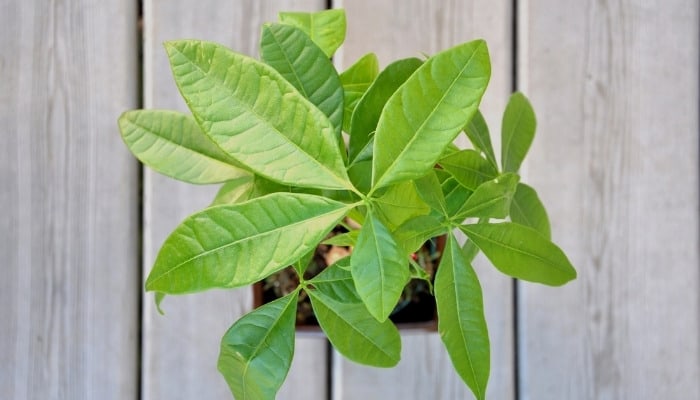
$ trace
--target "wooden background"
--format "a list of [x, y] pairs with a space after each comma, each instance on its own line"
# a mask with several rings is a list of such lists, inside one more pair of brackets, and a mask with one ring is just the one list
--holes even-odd
[[[522, 179], [537, 187], [551, 214], [554, 237], [578, 268], [579, 279], [561, 289], [511, 281], [481, 261], [476, 268], [483, 281], [492, 346], [492, 372], [487, 395], [493, 399], [699, 399], [700, 395], [699, 125], [699, 4], [693, 0], [462, 0], [331, 1], [330, 7], [346, 7], [349, 22], [348, 37], [335, 62], [343, 69], [367, 51], [376, 51], [383, 66], [395, 58], [437, 51], [480, 36], [489, 42], [494, 74], [482, 110], [496, 133], [507, 96], [515, 88], [529, 95], [538, 113], [538, 133]], [[216, 291], [164, 300], [165, 316], [156, 314], [151, 295], [142, 294], [142, 281], [161, 242], [183, 217], [207, 204], [215, 188], [184, 185], [142, 169], [128, 153], [118, 136], [116, 120], [122, 111], [139, 107], [185, 109], [173, 82], [161, 43], [168, 39], [199, 38], [221, 42], [241, 52], [256, 55], [261, 22], [274, 20], [279, 10], [319, 10], [330, 6], [324, 0], [146, 0], [0, 1], [0, 210], [0, 379], [0, 399], [230, 399], [230, 393], [215, 368], [220, 338], [230, 324], [251, 307], [249, 290]], [[382, 370], [357, 366], [329, 351], [322, 337], [299, 337], [294, 365], [279, 399], [445, 399], [472, 398], [453, 371], [436, 334], [404, 334], [404, 357], [398, 369]]]

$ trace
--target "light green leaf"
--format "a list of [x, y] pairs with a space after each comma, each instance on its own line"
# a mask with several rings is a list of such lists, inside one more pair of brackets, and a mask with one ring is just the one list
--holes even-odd
[[275, 69], [288, 81], [325, 114], [333, 125], [335, 129], [336, 136], [341, 140], [341, 135], [343, 112], [343, 102], [344, 92], [339, 78], [334, 66], [328, 58], [324, 56], [323, 51], [301, 30], [292, 26], [276, 24], [268, 24], [263, 26], [261, 45], [261, 59]]
[[340, 79], [344, 90], [344, 106], [343, 129], [346, 132], [350, 132], [352, 115], [359, 101], [363, 95], [368, 89], [379, 73], [379, 69], [377, 56], [373, 53], [368, 53], [363, 56], [340, 75]]
[[487, 327], [484, 312], [482, 291], [477, 277], [471, 265], [465, 258], [454, 236], [450, 234], [440, 265], [437, 271], [435, 282], [435, 292], [438, 314], [438, 330], [455, 369], [474, 394], [477, 399], [484, 400], [490, 369], [490, 346]]
[[317, 290], [337, 301], [345, 303], [363, 303], [355, 289], [355, 285], [350, 270], [350, 257], [346, 257], [339, 260], [335, 263], [324, 270], [308, 282]]
[[487, 218], [506, 218], [509, 213], [512, 199], [515, 192], [519, 179], [518, 175], [511, 173], [506, 173], [493, 180], [484, 183], [479, 186], [466, 201], [452, 219], [455, 222], [460, 223], [466, 218], [472, 217]]
[[312, 13], [298, 12], [283, 12], [279, 13], [279, 19], [281, 23], [294, 26], [302, 30], [325, 53], [326, 57], [330, 58], [344, 41], [346, 33], [346, 17], [344, 9], [331, 9]]
[[439, 180], [440, 180], [442, 193], [445, 199], [447, 212], [446, 213], [446, 218], [452, 217], [457, 215], [473, 192], [469, 189], [462, 185], [452, 176], [450, 174], [443, 171], [436, 171]]
[[430, 208], [419, 195], [416, 186], [412, 180], [388, 187], [385, 193], [374, 201], [376, 212], [386, 224], [389, 230], [393, 230], [408, 220], [414, 217], [429, 214]]
[[531, 187], [523, 183], [519, 183], [516, 191], [511, 203], [510, 213], [510, 217], [513, 222], [533, 228], [546, 238], [551, 240], [551, 233], [549, 219], [545, 208], [538, 196], [535, 190]]
[[576, 271], [564, 253], [555, 245], [532, 228], [513, 223], [499, 223], [497, 224], [481, 224], [463, 225], [459, 228], [476, 244], [496, 268], [505, 274], [520, 279], [555, 286], [562, 285], [571, 280], [576, 278]]
[[286, 296], [264, 305], [250, 312], [233, 324], [222, 338], [218, 363], [218, 368], [236, 399], [273, 399], [287, 376], [293, 358], [295, 342], [295, 319], [298, 290]]
[[288, 192], [291, 190], [289, 186], [281, 185], [256, 175], [247, 175], [242, 177], [231, 180], [223, 184], [217, 193], [214, 200], [211, 205], [235, 204], [250, 200], [267, 194], [279, 192]]
[[212, 288], [232, 288], [254, 283], [291, 264], [313, 249], [344, 216], [349, 209], [348, 205], [314, 195], [285, 193], [275, 193], [240, 204], [211, 207], [194, 214], [183, 221], [166, 240], [161, 249], [146, 282], [146, 290], [173, 294], [191, 293]]
[[433, 215], [423, 215], [411, 219], [399, 227], [392, 233], [396, 240], [403, 249], [405, 254], [410, 254], [415, 252], [426, 242], [430, 239], [444, 234], [449, 229], [444, 225], [444, 221]]
[[465, 133], [474, 147], [481, 152], [492, 165], [495, 170], [498, 166], [493, 148], [487, 123], [479, 110], [475, 114], [465, 127]]
[[371, 210], [360, 231], [356, 245], [351, 256], [351, 271], [358, 292], [370, 313], [380, 322], [385, 321], [394, 309], [403, 290], [410, 277], [406, 255], [396, 242], [387, 228]]
[[453, 153], [445, 157], [440, 160], [440, 165], [453, 176], [460, 184], [473, 191], [480, 185], [489, 180], [495, 179], [498, 175], [498, 171], [476, 151], [468, 149]]
[[445, 150], [475, 113], [490, 78], [490, 62], [487, 48], [483, 39], [459, 45], [437, 54], [429, 59], [409, 77], [403, 85], [388, 100], [379, 120], [375, 137], [373, 180], [374, 189], [402, 181], [419, 178], [426, 174], [433, 167]]
[[157, 310], [160, 315], [166, 315], [161, 307], [162, 302], [164, 299], [166, 295], [164, 293], [156, 292], [154, 298], [155, 303]]
[[322, 244], [338, 246], [355, 246], [360, 230], [352, 230], [352, 231], [336, 235], [330, 238], [323, 241]]
[[391, 96], [422, 63], [422, 61], [416, 58], [407, 58], [395, 62], [387, 66], [376, 78], [372, 84], [367, 90], [359, 101], [352, 115], [350, 132], [349, 149], [349, 158], [351, 161], [358, 157], [360, 153], [366, 146], [369, 143], [371, 135], [376, 129], [382, 109]]
[[217, 183], [251, 175], [234, 159], [216, 145], [199, 127], [191, 116], [179, 112], [164, 110], [136, 110], [125, 112], [119, 119], [119, 126], [123, 140], [135, 156], [142, 162], [158, 172], [176, 179], [191, 183], [200, 184]]
[[516, 92], [510, 98], [503, 116], [502, 125], [502, 150], [501, 159], [504, 172], [517, 172], [528, 151], [533, 140], [536, 128], [536, 120], [534, 111], [531, 105], [525, 96], [521, 92]]
[[348, 174], [353, 185], [361, 192], [366, 194], [370, 190], [371, 182], [371, 172], [372, 164], [371, 160], [365, 161], [359, 161], [355, 160], [357, 161], [351, 165], [348, 170]]
[[309, 294], [314, 312], [321, 327], [336, 350], [352, 361], [362, 364], [378, 367], [394, 367], [400, 359], [401, 347], [401, 339], [398, 331], [390, 320], [379, 322], [369, 314], [364, 304], [360, 303], [348, 303], [339, 301], [317, 290], [309, 290]]
[[414, 181], [414, 184], [420, 196], [426, 204], [430, 205], [430, 208], [440, 213], [446, 217], [448, 217], [446, 201], [442, 189], [441, 182], [439, 181], [435, 170], [431, 170], [428, 174]]
[[200, 126], [220, 147], [257, 174], [277, 182], [302, 187], [314, 187], [326, 189], [353, 189], [346, 173], [332, 124], [325, 115], [306, 99], [274, 69], [260, 62], [232, 51], [218, 44], [200, 41], [186, 40], [165, 43], [177, 85]]

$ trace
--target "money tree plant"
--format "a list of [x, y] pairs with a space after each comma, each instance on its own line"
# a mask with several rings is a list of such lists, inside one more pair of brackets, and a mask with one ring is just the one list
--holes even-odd
[[[490, 61], [486, 43], [482, 39], [460, 44], [424, 59], [408, 58], [395, 61], [379, 71], [376, 55], [369, 53], [340, 74], [329, 59], [344, 40], [346, 23], [342, 9], [314, 13], [280, 13], [279, 22], [263, 25], [259, 60], [234, 52], [219, 44], [196, 40], [181, 40], [164, 43], [176, 83], [192, 114], [161, 110], [128, 110], [118, 120], [125, 143], [140, 161], [164, 175], [195, 184], [223, 184], [211, 206], [186, 218], [163, 243], [144, 287], [156, 293], [157, 303], [166, 295], [188, 294], [215, 288], [234, 288], [253, 284], [291, 265], [297, 272], [300, 284], [290, 294], [254, 309], [234, 323], [222, 338], [218, 366], [236, 399], [273, 399], [284, 381], [294, 354], [296, 305], [300, 292], [309, 297], [318, 323], [338, 352], [354, 362], [377, 367], [393, 367], [400, 359], [401, 337], [389, 317], [410, 278], [431, 279], [410, 256], [429, 238], [446, 234], [446, 243], [433, 284], [440, 335], [456, 371], [477, 398], [484, 400], [490, 367], [489, 340], [479, 280], [471, 262], [480, 251], [500, 272], [517, 279], [555, 286], [576, 278], [576, 272], [564, 253], [551, 241], [548, 216], [534, 189], [520, 181], [518, 171], [535, 135], [535, 115], [527, 99], [520, 92], [512, 95], [503, 114], [500, 159], [496, 155], [479, 105], [490, 77]], [[311, 254], [333, 228], [351, 219], [350, 231], [331, 240], [352, 246], [352, 252], [310, 279], [303, 274]], [[471, 148], [461, 149], [452, 143], [464, 133]], [[457, 239], [457, 231], [467, 236], [463, 244]]]

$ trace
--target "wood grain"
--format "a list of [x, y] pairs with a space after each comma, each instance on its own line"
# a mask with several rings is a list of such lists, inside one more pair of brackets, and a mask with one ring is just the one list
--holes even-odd
[[551, 0], [525, 2], [521, 8], [519, 72], [523, 90], [530, 95], [540, 118], [538, 133], [525, 177], [537, 187], [551, 214], [554, 239], [568, 252], [579, 273], [579, 279], [560, 290], [523, 283], [520, 292], [520, 383], [522, 399], [700, 399], [700, 286], [698, 234], [698, 3], [679, 0], [637, 2], [607, 1], [562, 2]]
[[121, 111], [138, 105], [137, 12], [135, 2], [78, 0], [68, 3], [4, 2], [0, 16], [0, 121], [3, 143], [0, 147], [0, 209], [0, 253], [3, 257], [0, 294], [0, 399], [136, 399], [138, 383], [139, 286], [138, 168], [119, 138], [116, 121]]
[[[250, 289], [212, 291], [185, 296], [169, 297], [164, 300], [165, 317], [158, 315], [152, 301], [152, 295], [148, 294], [144, 305], [143, 399], [224, 399], [232, 397], [223, 378], [216, 369], [220, 339], [231, 324], [253, 307]], [[166, 55], [161, 45], [162, 41], [187, 38], [203, 39], [222, 43], [237, 51], [256, 56], [262, 22], [276, 20], [277, 12], [283, 10], [311, 10], [323, 8], [324, 3], [318, 0], [282, 1], [216, 1], [212, 0], [198, 1], [195, 8], [192, 2], [181, 0], [146, 0], [145, 7], [144, 83], [146, 107], [186, 110], [172, 78]], [[145, 236], [144, 274], [148, 273], [160, 245], [183, 218], [209, 204], [217, 188], [212, 186], [199, 187], [183, 183], [146, 171], [144, 190]], [[282, 399], [322, 399], [326, 392], [326, 340], [318, 338], [297, 339], [295, 359], [289, 376], [278, 397]]]
[[[493, 132], [500, 133], [500, 121], [511, 87], [512, 58], [511, 54], [512, 18], [510, 1], [488, 1], [484, 0], [454, 1], [445, 0], [435, 1], [402, 0], [384, 1], [355, 0], [336, 3], [336, 7], [346, 7], [348, 19], [347, 39], [338, 57], [339, 65], [347, 67], [364, 54], [371, 51], [377, 54], [382, 68], [395, 59], [436, 53], [459, 43], [479, 38], [487, 39], [492, 60], [492, 76], [489, 87], [482, 103], [482, 110]], [[334, 399], [442, 399], [471, 398], [471, 393], [455, 373], [437, 333], [404, 334], [402, 360], [397, 368], [384, 370], [369, 368], [350, 363], [336, 354], [334, 361]], [[512, 280], [498, 273], [481, 258], [475, 267], [482, 283], [491, 342], [492, 368], [487, 394], [488, 398], [507, 399], [514, 396], [512, 291]], [[499, 146], [500, 141], [494, 140], [494, 146]]]

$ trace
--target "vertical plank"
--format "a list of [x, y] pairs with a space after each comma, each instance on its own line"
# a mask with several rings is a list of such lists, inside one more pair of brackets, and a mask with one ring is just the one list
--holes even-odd
[[[438, 1], [398, 0], [380, 2], [365, 0], [335, 2], [335, 6], [346, 8], [348, 19], [347, 41], [341, 49], [339, 63], [346, 67], [367, 52], [374, 52], [379, 56], [381, 68], [396, 59], [441, 51], [459, 43], [479, 38], [487, 39], [492, 60], [492, 76], [489, 88], [482, 103], [482, 110], [493, 132], [499, 132], [501, 115], [510, 92], [512, 64], [511, 55], [511, 2], [503, 0]], [[471, 398], [471, 394], [456, 374], [437, 333], [404, 333], [402, 360], [397, 368], [384, 370], [360, 366], [343, 359], [338, 354], [334, 360], [334, 399], [442, 399]], [[492, 369], [487, 394], [489, 398], [506, 399], [513, 398], [514, 371], [513, 367], [512, 280], [498, 273], [480, 258], [475, 266], [482, 282], [491, 341]]]
[[137, 105], [138, 93], [137, 11], [135, 2], [78, 0], [71, 2], [4, 2], [0, 16], [0, 118], [3, 142], [0, 146], [0, 210], [0, 246], [2, 278], [0, 288], [0, 399], [135, 399], [138, 385], [139, 276], [138, 247], [138, 167], [121, 143], [116, 123], [120, 111]]
[[520, 294], [520, 385], [523, 399], [639, 399], [643, 398], [700, 399], [700, 282], [698, 244], [698, 3], [679, 0], [635, 2], [623, 1], [596, 1], [566, 2], [547, 0], [522, 3], [520, 81], [539, 112], [539, 128], [527, 174], [548, 206], [553, 222], [553, 236], [569, 254], [579, 273], [578, 280], [563, 288], [552, 289], [535, 285], [523, 285]]
[[[220, 339], [231, 324], [252, 307], [251, 291], [247, 289], [212, 291], [185, 296], [168, 297], [164, 300], [165, 316], [158, 315], [149, 293], [144, 304], [143, 399], [224, 399], [232, 397], [223, 378], [216, 369]], [[227, 1], [203, 0], [195, 3], [183, 0], [147, 0], [145, 4], [144, 83], [146, 107], [186, 110], [171, 75], [166, 54], [161, 45], [162, 41], [186, 38], [195, 38], [219, 42], [237, 51], [257, 56], [261, 26], [263, 22], [276, 20], [277, 12], [283, 10], [311, 10], [323, 8], [324, 2], [316, 0], [255, 1]], [[181, 183], [148, 171], [145, 174], [144, 198], [145, 228], [145, 275], [149, 271], [158, 249], [167, 236], [184, 217], [204, 207], [212, 200], [217, 188], [212, 186], [198, 187]], [[289, 376], [278, 397], [286, 399], [321, 399], [326, 393], [326, 341], [320, 338], [297, 339], [295, 359]]]

